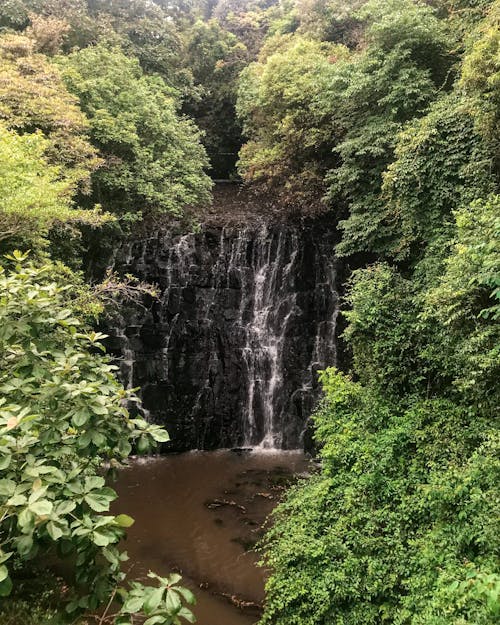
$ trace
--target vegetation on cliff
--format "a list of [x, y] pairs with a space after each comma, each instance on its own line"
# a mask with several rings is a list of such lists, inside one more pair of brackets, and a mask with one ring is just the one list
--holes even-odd
[[[322, 463], [321, 473], [293, 489], [278, 510], [264, 545], [264, 562], [272, 568], [263, 622], [275, 625], [345, 623], [494, 624], [500, 615], [498, 452], [500, 265], [500, 220], [498, 150], [499, 3], [425, 3], [395, 0], [385, 3], [312, 2], [306, 17], [297, 10], [294, 31], [277, 34], [241, 78], [239, 108], [250, 139], [241, 152], [241, 174], [270, 190], [284, 187], [291, 203], [301, 202], [305, 212], [314, 204], [337, 214], [343, 238], [335, 251], [351, 260], [354, 253], [364, 253], [362, 267], [353, 272], [346, 288], [344, 338], [353, 360], [349, 371], [326, 370], [322, 375], [325, 397], [314, 418]], [[301, 50], [292, 64], [287, 51]], [[309, 100], [302, 91], [310, 78]]]

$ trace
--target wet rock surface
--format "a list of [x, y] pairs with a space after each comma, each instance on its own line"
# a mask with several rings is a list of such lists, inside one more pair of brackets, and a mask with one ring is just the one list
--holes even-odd
[[302, 447], [306, 423], [318, 396], [317, 370], [336, 363], [336, 321], [338, 309], [337, 280], [338, 266], [334, 256], [335, 228], [325, 217], [306, 222], [268, 224], [260, 222], [239, 227], [210, 223], [197, 232], [181, 235], [165, 231], [129, 243], [119, 250], [114, 263], [115, 269], [124, 274], [128, 273], [157, 286], [158, 299], [145, 298], [141, 305], [125, 305], [108, 332], [108, 348], [119, 360], [123, 380], [129, 387], [140, 387], [144, 407], [154, 421], [165, 425], [171, 434], [171, 450], [207, 449], [255, 446], [289, 449]]

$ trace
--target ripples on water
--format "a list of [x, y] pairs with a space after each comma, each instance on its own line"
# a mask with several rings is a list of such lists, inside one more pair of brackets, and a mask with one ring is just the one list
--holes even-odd
[[257, 622], [264, 595], [265, 571], [255, 565], [259, 558], [251, 548], [262, 534], [262, 525], [294, 474], [307, 472], [311, 466], [301, 452], [284, 452], [268, 450], [238, 453], [230, 451], [196, 452], [132, 460], [130, 466], [122, 471], [116, 486], [120, 496], [113, 512], [125, 512], [135, 518], [135, 524], [129, 531], [126, 547], [133, 567], [131, 575], [136, 578], [143, 576], [151, 569], [161, 575], [177, 570], [184, 575], [184, 584], [191, 587], [197, 595], [198, 603], [194, 610], [198, 625], [250, 625]]

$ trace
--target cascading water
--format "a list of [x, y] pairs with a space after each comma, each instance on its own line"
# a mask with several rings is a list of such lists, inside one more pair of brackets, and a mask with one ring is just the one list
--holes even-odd
[[314, 221], [308, 224], [250, 225], [241, 228], [206, 226], [200, 232], [177, 236], [168, 232], [132, 243], [122, 249], [114, 263], [118, 269], [158, 285], [160, 293], [158, 301], [145, 301], [143, 306], [127, 309], [115, 327], [110, 329], [110, 350], [122, 358], [122, 378], [130, 385], [141, 387], [144, 406], [153, 420], [167, 425], [176, 449], [248, 446], [267, 448], [301, 448], [305, 425], [317, 396], [317, 370], [336, 363], [335, 329], [338, 305], [334, 251], [334, 230]]
[[[258, 445], [264, 448], [281, 448], [283, 444], [283, 399], [281, 395], [284, 377], [283, 364], [283, 351], [288, 322], [294, 310], [297, 295], [293, 283], [293, 273], [294, 263], [298, 253], [297, 233], [292, 233], [288, 236], [281, 230], [275, 235], [265, 225], [256, 233], [259, 244], [254, 247], [253, 256], [251, 260], [253, 284], [246, 285], [250, 298], [251, 316], [245, 324], [241, 315], [241, 321], [244, 325], [246, 342], [242, 352], [247, 371], [247, 401], [244, 434], [244, 445]], [[258, 427], [257, 413], [261, 415], [262, 428]]]

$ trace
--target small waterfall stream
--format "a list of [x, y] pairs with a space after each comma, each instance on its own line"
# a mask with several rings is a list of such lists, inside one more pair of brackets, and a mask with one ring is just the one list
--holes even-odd
[[[245, 330], [246, 342], [242, 352], [247, 371], [247, 400], [244, 436], [244, 446], [252, 446], [258, 445], [264, 448], [283, 448], [283, 397], [281, 397], [284, 375], [283, 367], [284, 363], [283, 352], [288, 322], [294, 311], [297, 295], [293, 283], [293, 270], [298, 251], [297, 234], [293, 233], [288, 237], [280, 230], [275, 237], [268, 230], [267, 226], [263, 226], [258, 233], [259, 244], [254, 247], [252, 260], [253, 274], [253, 283], [246, 288], [251, 300], [250, 304], [251, 312], [249, 320], [245, 323], [241, 314], [241, 322]], [[257, 415], [261, 415], [262, 429], [259, 431]], [[288, 243], [290, 250], [285, 249]], [[284, 257], [288, 250], [288, 257]]]
[[336, 363], [337, 269], [334, 254], [334, 231], [317, 221], [306, 225], [272, 224], [250, 225], [241, 228], [206, 226], [199, 232], [179, 236], [168, 232], [130, 243], [119, 252], [115, 267], [159, 286], [158, 301], [145, 300], [141, 306], [126, 307], [116, 325], [109, 330], [111, 351], [121, 358], [122, 377], [129, 386], [141, 386], [144, 406], [153, 420], [167, 425], [176, 449], [246, 446], [276, 449], [301, 448], [307, 418], [317, 397], [317, 370]]

